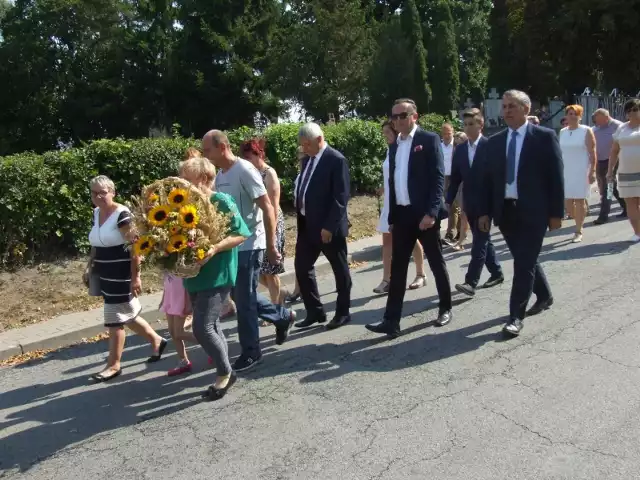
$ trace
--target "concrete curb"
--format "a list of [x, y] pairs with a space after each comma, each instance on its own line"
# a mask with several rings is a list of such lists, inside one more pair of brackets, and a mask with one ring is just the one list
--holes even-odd
[[[102, 321], [103, 308], [98, 308], [90, 311], [67, 314], [54, 318], [45, 322], [14, 330], [10, 330], [0, 334], [0, 361], [16, 355], [47, 349], [55, 349], [71, 345], [97, 335], [105, 331]], [[354, 261], [359, 262], [373, 261], [381, 259], [381, 238], [379, 235], [349, 243], [349, 249], [353, 251], [348, 257], [350, 263]], [[159, 322], [164, 325], [164, 315], [157, 310], [161, 299], [161, 292], [141, 297], [142, 311], [141, 316], [157, 328]], [[286, 259], [285, 264], [286, 271], [281, 277], [282, 284], [293, 287], [295, 274], [293, 264], [293, 259]], [[316, 272], [319, 277], [331, 273], [331, 267], [327, 259], [321, 256], [316, 264]]]

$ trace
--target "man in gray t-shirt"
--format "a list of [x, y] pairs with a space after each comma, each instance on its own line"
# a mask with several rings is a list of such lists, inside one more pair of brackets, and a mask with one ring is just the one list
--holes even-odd
[[229, 169], [218, 171], [215, 180], [215, 190], [232, 196], [235, 200], [242, 217], [253, 235], [240, 245], [239, 251], [256, 250], [266, 250], [266, 238], [262, 211], [256, 200], [268, 194], [259, 172], [249, 161], [238, 158]]
[[[595, 125], [593, 129], [596, 142], [597, 163], [596, 172], [597, 181], [601, 199], [600, 213], [594, 224], [598, 225], [607, 223], [611, 206], [611, 201], [607, 196], [608, 183], [606, 177], [608, 171], [609, 159], [609, 154], [613, 141], [613, 135], [622, 123], [619, 121], [610, 117], [609, 111], [603, 108], [599, 108], [593, 113], [592, 118]], [[620, 217], [626, 217], [626, 205], [624, 200], [619, 195], [617, 187], [617, 181], [614, 175], [613, 186], [613, 194], [618, 201], [622, 209]]]
[[262, 359], [259, 334], [259, 318], [273, 324], [276, 328], [276, 344], [283, 344], [295, 319], [295, 313], [281, 305], [274, 305], [261, 294], [257, 292], [260, 267], [265, 250], [271, 263], [279, 263], [281, 257], [275, 246], [275, 213], [260, 174], [250, 162], [237, 157], [232, 153], [227, 136], [219, 130], [212, 130], [205, 135], [202, 142], [204, 155], [219, 169], [214, 184], [217, 191], [228, 194], [233, 197], [240, 213], [253, 235], [240, 245], [238, 253], [238, 268], [236, 284], [231, 294], [236, 305], [239, 341], [243, 351], [233, 364], [233, 370], [242, 371], [252, 368]]

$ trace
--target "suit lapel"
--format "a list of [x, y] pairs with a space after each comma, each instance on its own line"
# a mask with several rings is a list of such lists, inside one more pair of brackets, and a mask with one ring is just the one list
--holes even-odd
[[500, 134], [501, 136], [499, 144], [500, 146], [500, 150], [498, 153], [498, 158], [501, 160], [498, 162], [499, 168], [499, 172], [501, 183], [503, 186], [503, 191], [506, 184], [506, 178], [507, 150], [507, 146], [509, 135], [509, 129], [507, 129]]
[[531, 139], [530, 137], [533, 135], [533, 126], [529, 123], [527, 126], [526, 132], [524, 137], [521, 151], [518, 166], [518, 178], [520, 178], [519, 174], [522, 170], [523, 163], [528, 159], [529, 155]]

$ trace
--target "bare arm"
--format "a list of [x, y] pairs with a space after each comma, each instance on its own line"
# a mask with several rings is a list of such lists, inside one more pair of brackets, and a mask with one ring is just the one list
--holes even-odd
[[619, 158], [620, 146], [618, 140], [613, 140], [612, 147], [609, 156], [608, 171], [607, 176], [612, 177]]
[[588, 129], [585, 141], [591, 167], [590, 168], [590, 175], [594, 174], [596, 170], [597, 161], [596, 146], [596, 141], [594, 133], [592, 129]]
[[246, 239], [246, 237], [239, 235], [230, 235], [213, 246], [209, 252], [212, 256], [218, 253], [233, 249], [243, 243]]
[[280, 196], [280, 183], [277, 175], [274, 169], [269, 168], [265, 180], [265, 185], [269, 198], [274, 209], [274, 213], [277, 220], [277, 214], [279, 206]]

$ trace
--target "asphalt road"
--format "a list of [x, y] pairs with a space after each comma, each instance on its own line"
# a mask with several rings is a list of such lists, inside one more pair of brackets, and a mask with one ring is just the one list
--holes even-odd
[[[500, 331], [507, 310], [512, 266], [500, 235], [495, 235], [509, 282], [456, 305], [452, 324], [440, 329], [432, 324], [437, 312], [432, 277], [427, 287], [406, 295], [403, 337], [387, 342], [364, 330], [363, 325], [382, 316], [385, 299], [370, 292], [380, 279], [380, 263], [369, 263], [354, 271], [353, 324], [335, 331], [316, 330], [294, 334], [284, 346], [275, 347], [273, 328], [263, 328], [264, 364], [242, 377], [227, 397], [218, 403], [201, 403], [198, 395], [214, 377], [198, 347], [191, 349], [197, 372], [170, 380], [164, 372], [175, 363], [175, 353], [149, 368], [144, 362], [150, 351], [134, 337], [129, 338], [123, 375], [111, 384], [91, 385], [87, 377], [101, 367], [106, 356], [104, 343], [69, 349], [30, 366], [0, 369], [0, 478], [49, 479], [371, 479], [536, 479], [635, 479], [640, 469], [640, 315], [638, 301], [640, 246], [626, 243], [631, 234], [628, 222], [616, 221], [605, 226], [587, 228], [583, 244], [570, 244], [572, 224], [547, 239], [542, 258], [557, 302], [549, 312], [527, 320], [521, 338], [505, 341]], [[461, 282], [468, 262], [468, 253], [448, 255], [452, 283]], [[225, 324], [233, 354], [238, 353], [234, 321]], [[334, 290], [330, 277], [321, 281], [321, 292]], [[325, 300], [331, 309], [336, 295], [326, 294]]]

